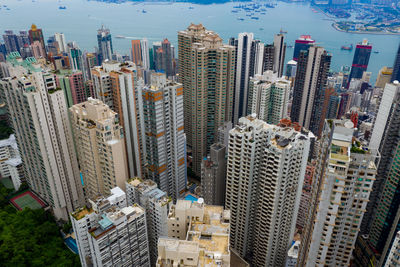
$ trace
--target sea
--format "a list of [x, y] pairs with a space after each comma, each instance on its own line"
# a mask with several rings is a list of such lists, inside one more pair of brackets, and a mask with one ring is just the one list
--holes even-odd
[[[65, 33], [67, 41], [75, 41], [82, 50], [93, 51], [98, 42], [96, 38], [97, 30], [103, 25], [110, 29], [113, 39], [113, 49], [123, 55], [129, 53], [131, 39], [147, 38], [150, 43], [168, 38], [173, 45], [177, 46], [177, 32], [186, 28], [192, 23], [202, 23], [206, 28], [218, 32], [226, 43], [230, 37], [235, 37], [241, 32], [253, 32], [256, 38], [266, 43], [271, 43], [275, 33], [279, 33], [281, 29], [286, 32], [286, 42], [288, 46], [293, 45], [295, 40], [301, 35], [309, 35], [332, 54], [331, 70], [339, 71], [342, 66], [351, 66], [354, 51], [341, 50], [341, 46], [355, 45], [365, 39], [372, 43], [374, 53], [371, 54], [368, 70], [372, 72], [371, 83], [376, 79], [379, 69], [385, 66], [392, 66], [400, 41], [400, 35], [356, 34], [340, 32], [332, 27], [333, 20], [306, 2], [276, 2], [275, 8], [267, 8], [265, 15], [257, 14], [258, 20], [247, 17], [243, 11], [236, 13], [230, 12], [241, 2], [230, 2], [219, 4], [210, 4], [204, 5], [189, 3], [158, 2], [132, 2], [114, 3], [98, 1], [76, 0], [0, 0], [0, 32], [7, 30], [28, 30], [33, 23], [43, 30], [45, 39], [57, 32]], [[288, 48], [286, 52], [286, 63], [293, 57], [293, 48]], [[124, 39], [114, 38], [119, 35], [127, 37]], [[61, 5], [66, 9], [58, 9]]]

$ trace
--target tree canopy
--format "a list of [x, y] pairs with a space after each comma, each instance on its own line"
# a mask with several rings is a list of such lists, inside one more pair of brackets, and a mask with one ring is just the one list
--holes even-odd
[[[1, 266], [71, 266], [80, 266], [79, 257], [71, 252], [64, 243], [59, 231], [59, 229], [52, 215], [42, 209], [33, 210], [27, 209], [20, 211], [15, 210], [11, 205], [7, 204], [3, 200], [0, 204], [0, 258]], [[7, 191], [2, 190], [0, 183], [0, 196]]]

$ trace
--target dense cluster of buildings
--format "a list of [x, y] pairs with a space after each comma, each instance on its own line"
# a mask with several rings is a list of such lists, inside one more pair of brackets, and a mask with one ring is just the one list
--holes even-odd
[[[393, 67], [383, 67], [374, 86], [367, 70], [372, 45], [365, 40], [356, 46], [352, 65], [337, 72], [330, 70], [332, 55], [306, 34], [295, 41], [293, 58], [285, 65], [286, 46], [284, 33], [276, 34], [269, 45], [255, 38], [253, 33], [241, 33], [226, 44], [219, 35], [200, 24], [192, 24], [186, 29], [178, 32], [178, 52], [167, 39], [150, 45], [147, 39], [131, 41], [132, 48], [130, 56], [122, 56], [115, 51], [110, 30], [103, 26], [98, 31], [96, 52], [81, 51], [75, 42], [67, 42], [63, 33], [56, 33], [45, 42], [42, 30], [33, 25], [29, 31], [16, 34], [6, 30], [0, 49], [0, 109], [4, 113], [0, 118], [13, 129], [14, 134], [0, 142], [0, 176], [9, 178], [16, 190], [24, 182], [47, 203], [58, 220], [71, 221], [82, 266], [156, 266], [160, 267], [221, 266], [361, 266], [399, 266], [400, 197], [399, 193], [400, 143], [400, 47]], [[197, 199], [186, 197], [193, 183], [197, 184]]]

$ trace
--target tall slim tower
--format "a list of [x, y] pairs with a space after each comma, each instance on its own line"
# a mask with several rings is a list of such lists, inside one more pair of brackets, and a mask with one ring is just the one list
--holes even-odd
[[60, 52], [65, 52], [69, 51], [67, 49], [67, 43], [65, 37], [66, 36], [62, 33], [55, 33], [54, 36], [55, 40], [58, 44], [58, 45]]
[[400, 45], [399, 43], [399, 47], [397, 51], [393, 67], [393, 72], [391, 78], [391, 82], [396, 81], [394, 80], [400, 81]]
[[316, 40], [311, 39], [311, 36], [309, 35], [301, 35], [300, 38], [295, 41], [294, 52], [293, 56], [293, 60], [298, 61], [300, 54], [301, 51], [308, 51], [309, 47], [314, 45], [315, 41]]
[[166, 79], [165, 74], [159, 73], [155, 73], [151, 75], [151, 82], [150, 87], [143, 88], [143, 113], [146, 136], [145, 140], [146, 152], [145, 164], [147, 167], [146, 173], [148, 178], [156, 182], [161, 190], [164, 191], [175, 200], [181, 197], [185, 191], [187, 182], [186, 171], [186, 139], [184, 131], [183, 118], [183, 90], [182, 85]]
[[138, 78], [136, 66], [131, 62], [120, 63], [115, 61], [109, 61], [103, 63], [101, 67], [96, 67], [92, 69], [92, 75], [94, 83], [94, 90], [99, 99], [109, 106], [118, 116], [120, 124], [123, 128], [125, 140], [130, 178], [135, 176], [144, 177], [144, 158], [146, 147], [143, 143], [145, 139], [145, 134], [143, 120], [143, 109], [142, 90], [144, 85], [142, 80]]
[[230, 244], [241, 256], [246, 258], [255, 266], [268, 266], [281, 267], [285, 266], [285, 259], [294, 234], [302, 190], [302, 186], [310, 147], [310, 139], [312, 133], [302, 130], [301, 132], [289, 127], [281, 127], [268, 124], [252, 116], [240, 118], [238, 125], [230, 131], [228, 151], [226, 194], [225, 206], [231, 211], [231, 227]]
[[98, 30], [97, 35], [98, 46], [99, 52], [99, 64], [101, 64], [105, 59], [111, 60], [112, 58], [113, 51], [112, 40], [111, 34], [109, 29], [105, 28], [103, 24], [102, 27]]
[[334, 120], [324, 125], [330, 128], [328, 156], [323, 164], [325, 169], [321, 174], [318, 191], [316, 207], [311, 214], [313, 220], [308, 220], [308, 224], [312, 224], [311, 231], [306, 231], [303, 240], [297, 265], [309, 267], [320, 266], [349, 266], [352, 254], [371, 190], [376, 175], [375, 156], [363, 148], [353, 136], [355, 130], [352, 121]]
[[125, 148], [125, 142], [123, 134], [123, 130], [118, 121], [117, 114], [101, 101], [96, 99], [89, 98], [88, 101], [75, 105], [70, 108], [70, 112], [71, 122], [74, 134], [75, 144], [77, 148], [80, 167], [83, 178], [86, 194], [88, 198], [94, 198], [98, 195], [109, 195], [111, 189], [117, 186], [125, 191], [125, 182], [128, 178], [128, 172]]
[[302, 126], [311, 131], [316, 135], [320, 136], [322, 130], [320, 126], [323, 119], [323, 107], [327, 81], [327, 75], [330, 67], [331, 57], [323, 47], [315, 46], [311, 46], [307, 51], [301, 50], [298, 60], [296, 76], [293, 92], [293, 98], [290, 117], [292, 121], [300, 123]]
[[141, 65], [142, 63], [142, 54], [141, 41], [139, 40], [132, 40], [131, 43], [131, 58], [132, 62], [136, 64], [137, 65]]
[[52, 208], [56, 219], [68, 220], [68, 214], [84, 203], [83, 193], [76, 156], [64, 92], [57, 87], [54, 75], [37, 64], [34, 58], [27, 58], [24, 62], [20, 57], [17, 51], [8, 55], [6, 66], [11, 77], [0, 80], [0, 88], [4, 96], [8, 111], [12, 119], [13, 127], [25, 170], [25, 176], [30, 188], [40, 195]]
[[361, 43], [357, 44], [356, 47], [351, 70], [350, 75], [348, 81], [348, 86], [353, 78], [357, 79], [361, 79], [363, 75], [364, 71], [366, 71], [368, 66], [369, 60], [371, 54], [372, 48], [372, 46], [365, 38]]
[[148, 41], [145, 37], [145, 39], [140, 40], [141, 54], [142, 61], [142, 65], [143, 69], [148, 70], [149, 70], [150, 66], [149, 49]]
[[212, 31], [206, 30], [202, 24], [197, 25], [191, 24], [187, 29], [178, 33], [179, 57], [179, 80], [183, 84], [185, 124], [185, 131], [187, 138], [187, 143], [192, 152], [193, 160], [193, 169], [197, 176], [201, 176], [201, 160], [208, 154], [209, 148], [215, 141], [215, 137], [219, 126], [223, 125], [223, 122], [232, 120], [232, 100], [234, 88], [235, 60], [235, 51], [234, 47], [222, 44], [222, 40], [219, 35]]
[[284, 67], [286, 48], [286, 44], [284, 41], [284, 35], [282, 34], [276, 34], [274, 37], [274, 60], [273, 71], [278, 73], [278, 77], [282, 77], [284, 71]]
[[32, 24], [31, 28], [29, 31], [29, 39], [31, 44], [35, 42], [35, 41], [39, 41], [44, 52], [46, 51], [45, 43], [43, 35], [42, 29], [36, 28], [38, 27], [34, 24]]

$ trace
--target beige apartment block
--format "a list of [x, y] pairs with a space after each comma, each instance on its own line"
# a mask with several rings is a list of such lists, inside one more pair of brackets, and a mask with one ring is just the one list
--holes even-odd
[[125, 141], [122, 128], [119, 123], [116, 113], [100, 100], [89, 98], [88, 101], [75, 105], [70, 108], [70, 112], [71, 122], [74, 134], [75, 144], [77, 148], [81, 171], [83, 178], [85, 191], [88, 198], [92, 198], [98, 195], [109, 195], [110, 189], [118, 186], [125, 191], [125, 183], [128, 179], [128, 172], [126, 155], [125, 150]]

